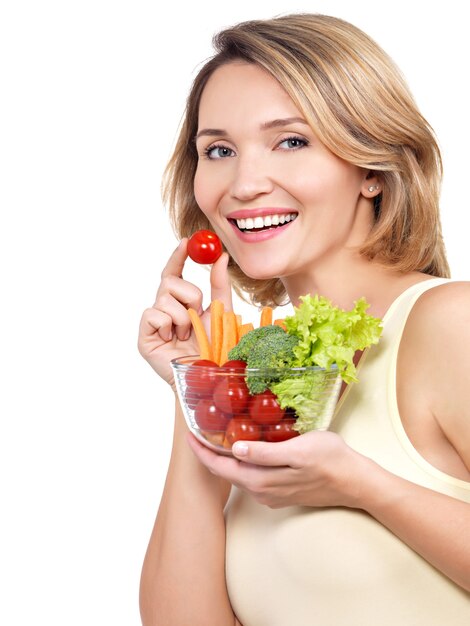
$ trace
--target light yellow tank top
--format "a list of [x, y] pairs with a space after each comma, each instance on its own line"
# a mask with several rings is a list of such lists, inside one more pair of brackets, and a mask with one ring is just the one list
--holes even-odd
[[[470, 595], [444, 576], [374, 519], [362, 511], [343, 508], [322, 508], [292, 507], [276, 510], [258, 504], [250, 497], [234, 488], [227, 510], [226, 574], [229, 593], [235, 613], [244, 626], [470, 626]], [[433, 467], [414, 449], [404, 430], [398, 413], [395, 382], [398, 347], [409, 312], [419, 296], [428, 289], [443, 283], [445, 279], [431, 279], [410, 287], [396, 299], [384, 317], [384, 328], [380, 343], [364, 353], [359, 366], [359, 383], [348, 388], [339, 403], [331, 429], [339, 433], [351, 447], [376, 461], [390, 471], [416, 483], [470, 503], [470, 483], [450, 476]]]

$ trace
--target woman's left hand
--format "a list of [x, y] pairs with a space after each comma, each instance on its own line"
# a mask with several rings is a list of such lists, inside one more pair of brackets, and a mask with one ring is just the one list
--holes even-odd
[[232, 449], [235, 458], [219, 455], [198, 442], [194, 436], [189, 435], [190, 446], [200, 461], [214, 474], [220, 476], [251, 495], [256, 501], [272, 508], [280, 508], [294, 505], [315, 507], [338, 506], [361, 508], [361, 487], [373, 464], [370, 460], [350, 448], [339, 435], [331, 432], [313, 431], [283, 442], [236, 442]]

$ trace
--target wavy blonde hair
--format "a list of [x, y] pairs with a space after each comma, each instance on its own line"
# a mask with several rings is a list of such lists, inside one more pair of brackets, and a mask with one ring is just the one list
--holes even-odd
[[[210, 76], [219, 66], [238, 60], [256, 64], [271, 74], [287, 92], [321, 141], [337, 156], [352, 164], [375, 172], [381, 177], [382, 193], [376, 198], [374, 224], [359, 253], [402, 272], [414, 270], [448, 278], [449, 272], [441, 231], [439, 201], [442, 167], [440, 152], [432, 129], [420, 113], [400, 72], [388, 55], [368, 36], [356, 27], [338, 18], [314, 14], [294, 14], [267, 20], [242, 22], [215, 35], [213, 42], [216, 53], [201, 69], [193, 82], [176, 145], [163, 177], [163, 198], [168, 207], [173, 227], [178, 237], [189, 236], [199, 228], [210, 228], [210, 224], [196, 203], [193, 190], [193, 182], [198, 159], [195, 143], [201, 94]], [[229, 268], [236, 293], [255, 304], [276, 306], [286, 301], [286, 292], [280, 279], [258, 280], [247, 277], [231, 258]]]

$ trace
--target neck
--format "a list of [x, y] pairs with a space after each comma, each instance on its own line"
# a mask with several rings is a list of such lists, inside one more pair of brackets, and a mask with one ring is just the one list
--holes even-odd
[[370, 305], [368, 312], [372, 315], [379, 317], [383, 316], [395, 298], [411, 285], [427, 278], [427, 276], [418, 272], [400, 273], [362, 257], [356, 252], [344, 251], [333, 258], [329, 258], [315, 264], [304, 271], [291, 276], [282, 277], [282, 281], [291, 301], [294, 305], [298, 304], [300, 296], [307, 294], [316, 294], [324, 296], [331, 300], [334, 304], [346, 310], [352, 309], [355, 301], [364, 296]]

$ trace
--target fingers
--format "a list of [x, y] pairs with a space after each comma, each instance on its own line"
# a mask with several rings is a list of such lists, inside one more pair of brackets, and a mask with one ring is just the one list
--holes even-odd
[[232, 447], [232, 452], [235, 458], [254, 465], [272, 467], [287, 467], [285, 466], [295, 467], [292, 461], [294, 457], [292, 447], [294, 439], [288, 441], [271, 443], [261, 441], [255, 442], [239, 441], [234, 443]]
[[225, 251], [212, 266], [210, 274], [211, 294], [211, 300], [219, 300], [223, 302], [225, 310], [228, 311], [233, 310], [231, 282], [227, 267], [228, 267], [229, 256]]
[[164, 312], [151, 308], [144, 310], [140, 323], [138, 349], [143, 356], [145, 352], [146, 342], [149, 337], [155, 336], [157, 332], [164, 343], [172, 339], [172, 318]]
[[161, 274], [161, 279], [165, 278], [169, 276], [174, 276], [181, 277], [186, 259], [188, 258], [187, 246], [188, 238], [183, 238], [180, 242], [178, 246], [172, 254], [169, 259]]

